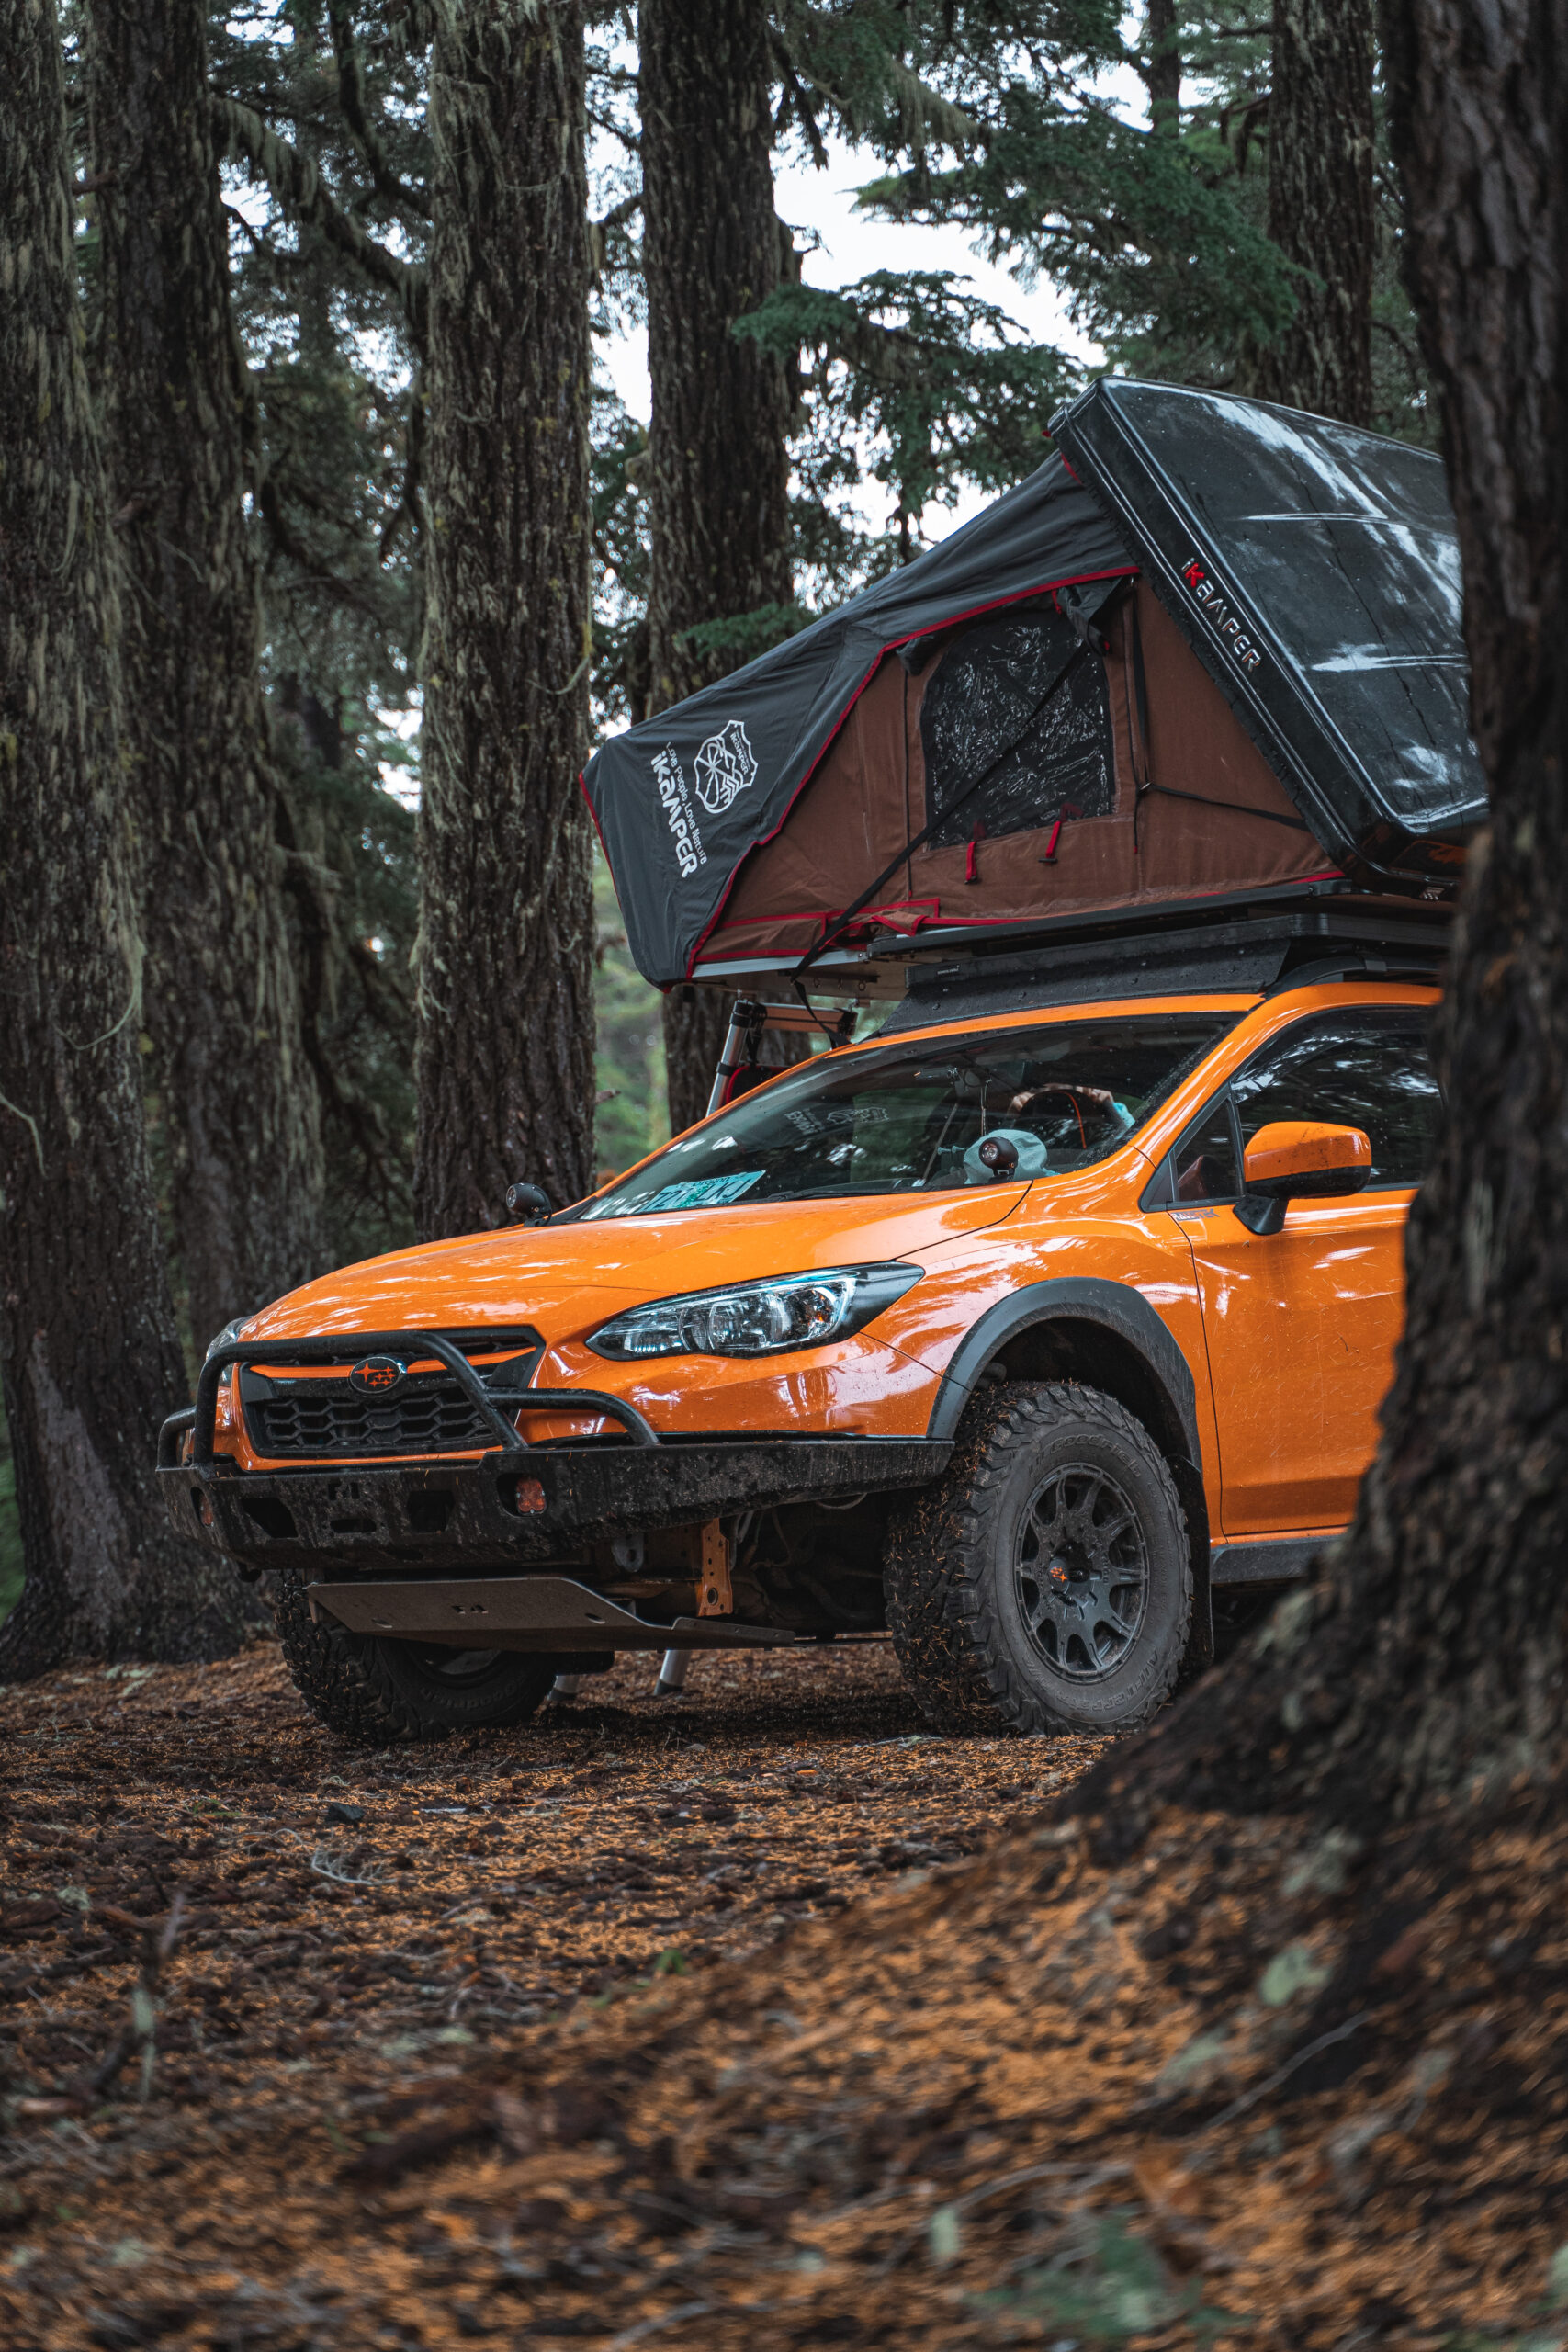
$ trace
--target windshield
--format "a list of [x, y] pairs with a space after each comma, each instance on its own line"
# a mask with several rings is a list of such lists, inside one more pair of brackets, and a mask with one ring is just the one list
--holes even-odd
[[825, 1055], [725, 1111], [631, 1174], [580, 1213], [589, 1219], [778, 1201], [947, 1190], [1069, 1172], [1106, 1157], [1136, 1130], [1237, 1016], [1213, 1012], [1183, 1012], [903, 1040], [848, 1055]]

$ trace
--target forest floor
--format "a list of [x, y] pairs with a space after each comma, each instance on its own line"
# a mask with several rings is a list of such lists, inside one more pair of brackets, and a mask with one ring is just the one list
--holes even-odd
[[1568, 1838], [1562, 1805], [1529, 1793], [1374, 1848], [1285, 1821], [1167, 1814], [1131, 1857], [1052, 1804], [1095, 1758], [1092, 1742], [936, 1739], [922, 1734], [886, 1645], [698, 1662], [685, 1699], [653, 1701], [650, 1661], [626, 1662], [525, 1731], [367, 1756], [344, 1751], [304, 1714], [270, 1643], [208, 1669], [70, 1671], [0, 1695], [0, 2340], [9, 2352], [361, 2352], [489, 2344], [773, 2352], [773, 2347], [1184, 2346], [1222, 2341], [1300, 2352], [1379, 2346], [1547, 2352], [1568, 2340]]

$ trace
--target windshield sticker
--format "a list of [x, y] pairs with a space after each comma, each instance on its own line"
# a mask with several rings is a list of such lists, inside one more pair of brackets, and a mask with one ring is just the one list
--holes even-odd
[[694, 1179], [665, 1185], [645, 1199], [634, 1204], [638, 1214], [657, 1213], [660, 1211], [724, 1204], [735, 1201], [761, 1181], [764, 1170], [759, 1170], [705, 1179]]
[[786, 1114], [789, 1123], [804, 1135], [812, 1136], [837, 1128], [859, 1126], [886, 1123], [890, 1115], [884, 1108], [863, 1104], [829, 1105], [811, 1106]]
[[756, 780], [759, 766], [742, 721], [733, 718], [717, 733], [705, 741], [695, 756], [696, 790], [703, 806], [712, 815], [723, 814]]
[[679, 868], [682, 877], [690, 877], [707, 861], [683, 769], [672, 744], [666, 743], [653, 757], [652, 767], [673, 842]]

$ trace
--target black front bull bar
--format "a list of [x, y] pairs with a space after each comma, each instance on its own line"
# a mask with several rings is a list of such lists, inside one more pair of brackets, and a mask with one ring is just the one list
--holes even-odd
[[[160, 1470], [177, 1466], [184, 1433], [193, 1432], [192, 1464], [206, 1468], [214, 1461], [217, 1394], [231, 1365], [264, 1362], [271, 1363], [330, 1363], [356, 1356], [416, 1351], [441, 1361], [491, 1429], [503, 1453], [529, 1450], [498, 1400], [466, 1357], [443, 1335], [424, 1329], [394, 1332], [357, 1333], [302, 1340], [235, 1341], [211, 1351], [202, 1367], [194, 1407], [170, 1416], [161, 1428], [158, 1461]], [[660, 1442], [652, 1428], [636, 1408], [604, 1393], [588, 1390], [528, 1390], [528, 1411], [563, 1409], [619, 1419], [635, 1444], [650, 1447]]]
[[[215, 1351], [203, 1369], [195, 1406], [169, 1417], [161, 1430], [158, 1477], [173, 1525], [253, 1569], [295, 1569], [308, 1577], [396, 1577], [399, 1630], [419, 1615], [434, 1636], [444, 1586], [485, 1571], [530, 1576], [550, 1564], [581, 1566], [589, 1545], [628, 1532], [687, 1525], [777, 1505], [920, 1487], [941, 1475], [953, 1450], [949, 1442], [912, 1439], [715, 1436], [660, 1441], [642, 1415], [618, 1398], [586, 1389], [521, 1391], [502, 1405], [456, 1348], [434, 1332], [403, 1332], [302, 1340], [235, 1342]], [[215, 1450], [216, 1395], [230, 1363], [343, 1361], [347, 1355], [416, 1349], [444, 1363], [496, 1432], [498, 1447], [476, 1461], [429, 1456], [243, 1473]], [[620, 1420], [631, 1442], [578, 1441], [530, 1446], [506, 1416], [520, 1409], [601, 1415]], [[531, 1599], [485, 1611], [496, 1631], [520, 1610], [526, 1622], [506, 1627], [513, 1646], [550, 1646], [542, 1589]], [[586, 1647], [586, 1587], [558, 1592], [576, 1647]], [[703, 1621], [716, 1642], [770, 1638], [764, 1631]], [[616, 1647], [631, 1646], [628, 1611], [604, 1624]], [[384, 1615], [392, 1600], [384, 1586], [363, 1600]], [[671, 1629], [648, 1626], [649, 1646], [660, 1646]], [[181, 1461], [186, 1431], [192, 1434], [191, 1459]]]

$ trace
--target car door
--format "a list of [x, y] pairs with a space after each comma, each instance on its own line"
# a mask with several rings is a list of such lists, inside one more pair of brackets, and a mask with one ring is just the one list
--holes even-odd
[[[1437, 1082], [1426, 1040], [1427, 1008], [1409, 1003], [1315, 1012], [1277, 1035], [1245, 1065], [1178, 1143], [1168, 1168], [1172, 1213], [1188, 1236], [1201, 1302], [1220, 1448], [1223, 1529], [1229, 1539], [1337, 1528], [1350, 1517], [1359, 1483], [1375, 1445], [1378, 1411], [1389, 1383], [1404, 1311], [1404, 1239], [1410, 1202], [1427, 1163], [1439, 1108]], [[1254, 1236], [1235, 1214], [1247, 1144], [1267, 1124], [1307, 1119], [1360, 1127], [1372, 1144], [1373, 1170], [1366, 1190], [1342, 1198], [1292, 1203], [1279, 1233]]]

